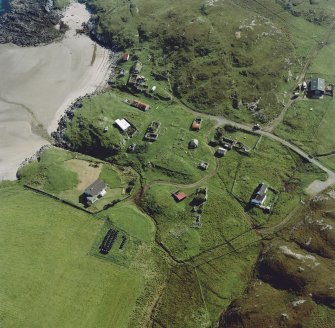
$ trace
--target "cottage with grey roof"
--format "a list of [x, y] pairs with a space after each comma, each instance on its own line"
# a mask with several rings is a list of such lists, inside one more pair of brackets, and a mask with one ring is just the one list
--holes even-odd
[[260, 183], [262, 184], [259, 184], [254, 193], [250, 201], [251, 205], [258, 206], [262, 206], [266, 198], [268, 189], [268, 185], [264, 183]]
[[100, 198], [104, 196], [106, 194], [107, 186], [103, 181], [98, 179], [94, 182], [84, 191], [84, 195], [86, 200], [86, 202], [88, 205], [92, 205], [94, 203]]

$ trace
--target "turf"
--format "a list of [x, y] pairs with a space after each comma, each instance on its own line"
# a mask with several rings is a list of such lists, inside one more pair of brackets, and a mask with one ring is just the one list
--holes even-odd
[[[211, 151], [207, 145], [206, 134], [213, 124], [209, 119], [205, 119], [199, 132], [190, 131], [190, 127], [195, 115], [188, 112], [186, 108], [174, 102], [159, 102], [152, 100], [144, 100], [152, 106], [148, 112], [143, 112], [124, 103], [124, 99], [129, 98], [129, 94], [124, 93], [108, 92], [85, 101], [81, 110], [76, 112], [73, 120], [69, 122], [65, 134], [66, 138], [75, 150], [87, 152], [94, 148], [93, 154], [106, 160], [115, 161], [122, 166], [131, 165], [138, 171], [144, 171], [147, 181], [159, 179], [192, 182], [201, 178], [206, 174], [198, 169], [198, 163], [204, 160], [208, 162], [212, 171], [214, 167], [214, 160]], [[134, 124], [138, 131], [133, 137], [129, 139], [113, 126], [114, 121], [119, 118], [125, 118]], [[160, 121], [161, 125], [158, 140], [152, 143], [142, 141], [147, 128], [152, 121]], [[199, 147], [194, 150], [188, 150], [189, 141], [195, 138], [199, 140]], [[139, 153], [126, 153], [127, 147], [133, 143], [137, 145]], [[117, 154], [113, 156], [110, 150], [111, 144], [120, 146]], [[104, 132], [105, 126], [109, 127], [108, 131]]]
[[129, 204], [123, 204], [108, 211], [107, 214], [113, 224], [114, 225], [128, 233], [128, 234], [141, 240], [147, 242], [154, 241], [155, 226], [151, 218], [147, 216], [138, 209], [133, 205]]
[[318, 100], [303, 100], [296, 102], [292, 108], [290, 108], [286, 115], [282, 124], [277, 127], [274, 133], [297, 145], [313, 156], [317, 156], [322, 163], [325, 156], [326, 161], [323, 162], [331, 168], [335, 168], [335, 163], [332, 158], [327, 156], [332, 155], [335, 150], [335, 135], [333, 131], [332, 124], [335, 118], [335, 110], [334, 101], [328, 97]]
[[[289, 67], [287, 59], [294, 61], [294, 45], [287, 36], [282, 19], [271, 13], [275, 11], [280, 12], [280, 6], [267, 0], [265, 7], [253, 1], [224, 1], [208, 2], [187, 0], [182, 2], [174, 0], [167, 3], [155, 0], [136, 0], [130, 5], [122, 1], [112, 3], [107, 0], [91, 0], [87, 2], [99, 17], [97, 30], [104, 38], [106, 42], [127, 50], [133, 55], [140, 58], [150, 70], [144, 75], [150, 79], [156, 73], [163, 76], [170, 76], [172, 93], [193, 107], [206, 112], [224, 114], [236, 119], [250, 121], [254, 119], [246, 104], [261, 98], [259, 107], [260, 111], [256, 114], [257, 119], [267, 121], [277, 114], [281, 107], [276, 98], [275, 85], [284, 85]], [[239, 109], [235, 109], [231, 98], [236, 97]], [[235, 32], [241, 31], [241, 37], [237, 38]]]
[[0, 301], [1, 325], [5, 327], [46, 327], [50, 326], [65, 327], [109, 327], [113, 324], [117, 327], [126, 327], [130, 316], [135, 306], [136, 301], [143, 289], [143, 278], [131, 271], [88, 255], [92, 242], [101, 226], [100, 222], [81, 212], [42, 196], [37, 195], [18, 186], [0, 189], [2, 201], [0, 205], [1, 217], [0, 222], [1, 230], [1, 264], [0, 279], [2, 287], [2, 296]]
[[56, 148], [52, 148], [42, 153], [38, 161], [35, 161], [19, 169], [18, 174], [19, 179], [24, 183], [43, 189], [48, 192], [56, 194], [67, 189], [75, 187], [78, 182], [77, 174], [69, 169], [64, 165], [64, 161], [72, 158], [72, 155], [68, 152]]
[[[229, 191], [232, 193], [245, 209], [256, 225], [275, 225], [288, 215], [293, 208], [299, 205], [301, 200], [307, 198], [307, 196], [304, 190], [310, 183], [316, 179], [325, 179], [325, 175], [322, 171], [307, 163], [295, 154], [291, 152], [285, 147], [269, 139], [263, 137], [258, 143], [256, 148], [250, 154], [250, 156], [245, 156], [231, 151], [224, 160], [224, 164], [218, 173], [220, 177]], [[271, 215], [265, 214], [260, 210], [255, 208], [250, 210], [247, 205], [256, 187], [262, 182], [265, 182], [278, 193], [277, 199], [273, 207]]]

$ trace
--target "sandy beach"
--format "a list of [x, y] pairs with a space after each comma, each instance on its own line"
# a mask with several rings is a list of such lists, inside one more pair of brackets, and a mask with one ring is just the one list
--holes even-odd
[[49, 134], [57, 128], [58, 121], [64, 112], [75, 99], [105, 86], [109, 75], [110, 51], [97, 45], [88, 36], [75, 33], [76, 29], [80, 29], [83, 22], [87, 22], [89, 18], [89, 13], [83, 4], [72, 3], [66, 11], [63, 20], [70, 28], [62, 41], [45, 46], [21, 48], [14, 45], [0, 45], [0, 180], [7, 179], [15, 179], [17, 169], [24, 159], [31, 156], [42, 146], [49, 143]]

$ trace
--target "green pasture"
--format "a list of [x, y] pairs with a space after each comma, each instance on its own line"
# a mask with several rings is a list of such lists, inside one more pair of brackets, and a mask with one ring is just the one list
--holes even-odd
[[[81, 172], [81, 164], [70, 168], [66, 161], [74, 159], [83, 163], [88, 166], [93, 165], [92, 171], [97, 170], [98, 174], [96, 178], [103, 180], [108, 185], [107, 194], [92, 205], [89, 209], [92, 213], [101, 210], [116, 200], [123, 200], [126, 196], [125, 191], [130, 180], [136, 178], [135, 172], [130, 169], [121, 170], [107, 163], [104, 163], [91, 157], [71, 152], [58, 148], [51, 148], [43, 152], [38, 160], [30, 163], [19, 170], [19, 178], [21, 182], [38, 189], [57, 196], [78, 206], [85, 207], [82, 198], [84, 190], [96, 179], [92, 179], [89, 174]], [[84, 182], [83, 186], [78, 189], [78, 184]], [[95, 165], [99, 165], [103, 168], [94, 168]], [[81, 176], [85, 181], [79, 181]]]
[[[258, 2], [242, 1], [208, 2], [187, 0], [182, 2], [174, 0], [166, 3], [156, 0], [140, 0], [130, 4], [119, 1], [114, 4], [107, 0], [88, 0], [88, 6], [99, 15], [97, 31], [105, 38], [106, 42], [117, 46], [131, 54], [131, 60], [140, 59], [144, 64], [143, 75], [147, 78], [149, 86], [156, 85], [161, 92], [173, 95], [197, 110], [215, 114], [223, 114], [240, 121], [258, 121], [266, 122], [277, 116], [282, 106], [277, 100], [277, 88], [284, 89], [291, 88], [286, 82], [291, 62], [295, 61], [295, 41], [287, 37], [287, 23], [278, 15], [273, 15], [274, 12], [281, 13], [281, 6], [268, 1], [263, 5]], [[260, 99], [260, 111], [254, 114], [250, 112], [245, 104]], [[115, 82], [117, 87], [124, 88], [127, 77]], [[236, 109], [232, 101], [232, 95], [237, 98], [237, 103], [245, 103]], [[304, 31], [306, 20], [302, 20], [300, 28]], [[284, 18], [295, 20], [290, 13]], [[129, 62], [123, 67], [130, 68]], [[240, 31], [240, 37], [235, 36]]]
[[[195, 115], [191, 114], [183, 107], [175, 103], [159, 102], [144, 99], [142, 100], [152, 105], [148, 112], [143, 112], [124, 103], [125, 98], [135, 98], [129, 94], [113, 92], [100, 95], [85, 101], [81, 110], [76, 112], [73, 121], [69, 122], [66, 132], [66, 137], [75, 147], [84, 152], [94, 146], [96, 150], [101, 152], [97, 155], [109, 160], [115, 160], [121, 165], [131, 165], [138, 170], [145, 172], [145, 176], [149, 181], [157, 179], [191, 182], [198, 180], [207, 173], [199, 170], [197, 166], [202, 161], [208, 161], [212, 171], [216, 165], [210, 149], [207, 145], [206, 135], [213, 125], [209, 119], [205, 119], [199, 132], [190, 131], [190, 127]], [[131, 139], [124, 135], [114, 126], [114, 120], [124, 118], [136, 126], [138, 131]], [[150, 143], [143, 140], [146, 129], [153, 120], [161, 122], [158, 140]], [[112, 143], [116, 143], [121, 150], [113, 158], [108, 150]], [[199, 139], [199, 147], [194, 150], [188, 150], [188, 144], [191, 139]], [[135, 142], [140, 153], [126, 153], [128, 146]], [[104, 132], [104, 127], [108, 127], [108, 131]], [[93, 130], [95, 137], [92, 138]]]
[[[262, 137], [257, 146], [248, 156], [240, 154], [232, 150], [223, 158], [220, 170], [219, 175], [229, 192], [237, 199], [256, 225], [275, 225], [287, 215], [303, 199], [307, 197], [304, 190], [312, 182], [316, 179], [325, 179], [325, 174], [320, 170], [303, 160], [297, 155], [278, 143], [264, 137]], [[259, 208], [248, 209], [247, 205], [256, 187], [263, 182], [268, 184], [272, 188], [278, 192], [276, 201], [272, 210], [271, 215], [263, 213]]]
[[0, 309], [1, 327], [111, 327], [127, 327], [131, 315], [136, 305], [136, 300], [144, 289], [144, 280], [138, 273], [88, 255], [92, 244], [102, 226], [102, 222], [96, 220], [91, 216], [43, 196], [27, 191], [17, 185], [12, 187], [5, 187], [0, 190], [2, 201], [0, 205], [0, 230], [1, 260], [0, 280], [2, 287], [2, 295], [0, 299]]
[[331, 97], [324, 97], [323, 99], [315, 100], [300, 100], [295, 103], [293, 107], [289, 109], [284, 118], [283, 123], [279, 125], [275, 131], [276, 134], [285, 139], [295, 144], [303, 149], [312, 156], [318, 157], [321, 162], [325, 159], [324, 164], [329, 166], [331, 168], [335, 168], [335, 162], [331, 156], [335, 149], [335, 135], [333, 127], [333, 123], [335, 119], [335, 104]]
[[[150, 188], [148, 192], [144, 203], [144, 207], [149, 214], [153, 216], [157, 225], [158, 237], [161, 241], [171, 252], [176, 257], [183, 260], [191, 258], [202, 252], [207, 251], [219, 245], [229, 244], [234, 238], [250, 230], [251, 226], [249, 220], [239, 202], [228, 192], [220, 179], [216, 178], [212, 178], [200, 186], [208, 187], [208, 200], [201, 215], [201, 221], [202, 225], [199, 229], [192, 227], [195, 219], [192, 213], [192, 208], [191, 203], [195, 195], [196, 188], [181, 188], [188, 196], [183, 202], [176, 203], [171, 194], [180, 188], [167, 185], [156, 185]], [[252, 237], [253, 233], [249, 235]]]

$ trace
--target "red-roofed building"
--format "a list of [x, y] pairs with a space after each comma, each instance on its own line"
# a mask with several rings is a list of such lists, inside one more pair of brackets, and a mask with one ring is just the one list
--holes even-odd
[[127, 53], [124, 53], [122, 56], [122, 60], [124, 61], [128, 61], [130, 57], [131, 56]]
[[197, 131], [201, 129], [202, 119], [203, 118], [195, 118], [192, 123], [191, 128], [193, 130]]
[[150, 106], [149, 105], [142, 102], [136, 100], [132, 100], [131, 102], [130, 100], [130, 105], [143, 111], [145, 111], [149, 110]]
[[172, 194], [176, 202], [179, 202], [185, 199], [187, 196], [184, 192], [180, 191], [177, 191]]

